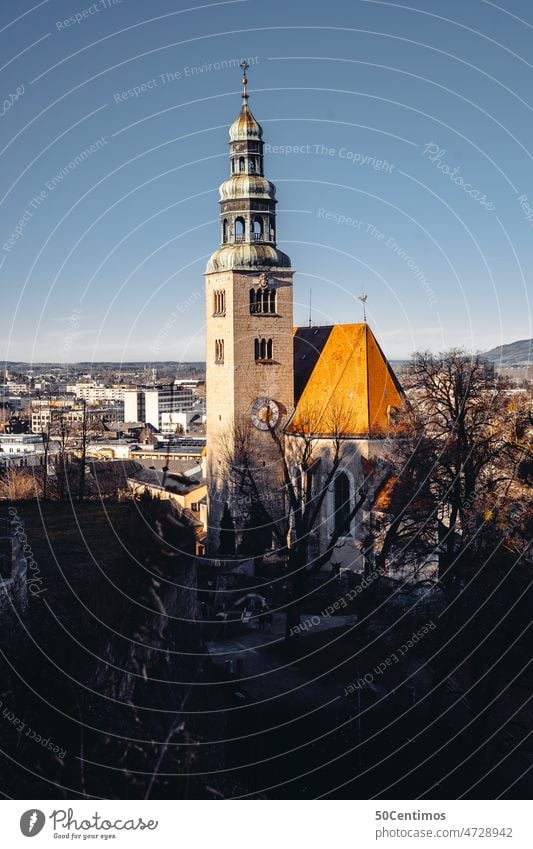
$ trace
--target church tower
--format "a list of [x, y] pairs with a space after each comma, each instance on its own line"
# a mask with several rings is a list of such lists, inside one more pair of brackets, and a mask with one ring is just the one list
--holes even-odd
[[237, 526], [239, 522], [238, 494], [234, 492], [225, 467], [227, 448], [236, 427], [249, 426], [267, 465], [275, 450], [268, 426], [284, 420], [294, 405], [293, 370], [293, 273], [289, 257], [277, 249], [275, 186], [264, 176], [263, 157], [263, 130], [249, 109], [246, 72], [248, 67], [243, 61], [242, 109], [230, 128], [230, 176], [220, 187], [220, 214], [221, 244], [208, 261], [205, 274], [206, 298], [207, 477], [208, 481], [208, 550], [213, 557], [218, 551], [220, 522], [227, 505]]

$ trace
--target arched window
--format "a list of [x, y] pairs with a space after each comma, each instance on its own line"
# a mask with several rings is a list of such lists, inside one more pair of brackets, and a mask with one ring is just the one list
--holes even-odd
[[219, 339], [215, 341], [215, 363], [224, 363], [224, 340]]
[[233, 158], [231, 161], [231, 169], [232, 173], [235, 173], [235, 161]]
[[240, 242], [244, 241], [245, 235], [245, 223], [243, 217], [238, 217], [235, 221], [235, 241]]
[[223, 243], [226, 243], [228, 239], [228, 220], [224, 218], [223, 223]]
[[250, 312], [253, 314], [276, 314], [277, 298], [276, 288], [258, 288], [257, 290], [253, 289], [250, 290]]
[[272, 360], [273, 356], [273, 339], [257, 338], [254, 341], [254, 352], [255, 360]]
[[244, 173], [245, 171], [245, 161], [244, 157], [240, 157], [239, 160], [239, 172]]
[[334, 482], [334, 531], [344, 536], [350, 535], [349, 517], [350, 515], [350, 482], [347, 474], [341, 471], [336, 476]]
[[226, 308], [225, 305], [225, 290], [216, 290], [213, 294], [213, 315], [225, 315]]
[[261, 217], [254, 217], [252, 223], [253, 239], [257, 241], [262, 240], [263, 234], [263, 223]]

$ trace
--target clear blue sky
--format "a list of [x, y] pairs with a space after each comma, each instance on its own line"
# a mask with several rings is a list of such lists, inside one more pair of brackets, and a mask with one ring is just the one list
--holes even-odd
[[207, 257], [218, 246], [218, 187], [228, 173], [227, 128], [240, 108], [240, 71], [228, 66], [234, 58], [254, 57], [249, 73], [252, 110], [262, 124], [267, 144], [266, 173], [278, 187], [278, 237], [296, 267], [295, 323], [307, 323], [310, 288], [316, 323], [360, 321], [362, 286], [368, 295], [368, 319], [390, 358], [407, 356], [414, 348], [463, 346], [482, 349], [531, 336], [529, 299], [533, 264], [533, 8], [529, 0], [413, 0], [409, 3], [342, 0], [314, 4], [303, 0], [236, 0], [206, 4], [168, 0], [43, 0], [3, 0], [0, 15], [2, 104], [0, 108], [2, 337], [4, 360], [204, 359], [203, 271]]

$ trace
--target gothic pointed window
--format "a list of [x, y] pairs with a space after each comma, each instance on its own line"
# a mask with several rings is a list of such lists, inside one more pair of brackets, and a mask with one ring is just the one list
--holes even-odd
[[270, 313], [275, 314], [276, 312], [276, 293], [275, 289], [271, 289], [269, 293], [269, 309]]
[[265, 339], [261, 339], [260, 342], [260, 359], [266, 359], [266, 344], [267, 344]]
[[224, 340], [220, 339], [215, 340], [215, 362], [220, 364], [224, 362]]
[[250, 289], [250, 313], [254, 313], [257, 311], [256, 306], [256, 292], [254, 288]]
[[223, 243], [226, 243], [228, 240], [228, 220], [224, 218], [223, 225]]
[[262, 312], [264, 313], [268, 313], [269, 309], [269, 293], [267, 289], [264, 289], [262, 293]]
[[272, 339], [268, 339], [266, 347], [266, 358], [268, 359], [272, 359], [273, 355], [273, 344]]
[[245, 171], [245, 161], [244, 157], [240, 157], [239, 160], [239, 172], [244, 173]]
[[256, 338], [254, 341], [254, 356], [255, 360], [259, 360], [260, 358], [260, 340]]

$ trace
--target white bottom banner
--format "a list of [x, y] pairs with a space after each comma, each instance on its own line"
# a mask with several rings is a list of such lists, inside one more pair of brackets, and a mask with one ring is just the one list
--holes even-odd
[[234, 801], [230, 804], [201, 801], [50, 801], [9, 801], [2, 803], [2, 847], [27, 846], [29, 839], [36, 838], [35, 846], [58, 845], [66, 841], [78, 843], [127, 847], [156, 846], [160, 849], [182, 846], [214, 847], [221, 849], [250, 846], [254, 849], [270, 849], [274, 846], [287, 847], [299, 845], [305, 849], [320, 849], [333, 845], [358, 849], [374, 846], [420, 848], [441, 846], [530, 848], [533, 844], [529, 816], [529, 803], [525, 801], [335, 801]]

